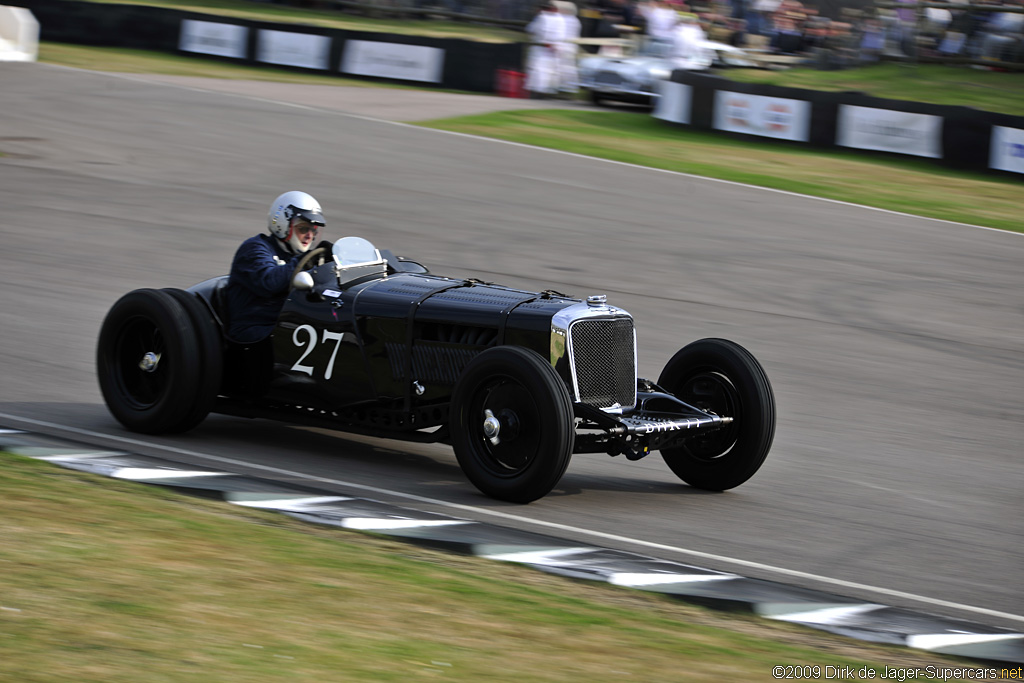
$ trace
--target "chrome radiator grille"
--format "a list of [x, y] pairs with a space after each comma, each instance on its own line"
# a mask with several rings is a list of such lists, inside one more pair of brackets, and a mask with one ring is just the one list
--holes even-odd
[[636, 392], [636, 371], [635, 338], [632, 318], [597, 318], [578, 320], [569, 327], [570, 357], [579, 401], [599, 408], [630, 407], [635, 406]]
[[625, 82], [622, 76], [617, 73], [609, 71], [603, 71], [597, 73], [594, 78], [595, 84], [610, 86], [617, 86], [621, 85]]

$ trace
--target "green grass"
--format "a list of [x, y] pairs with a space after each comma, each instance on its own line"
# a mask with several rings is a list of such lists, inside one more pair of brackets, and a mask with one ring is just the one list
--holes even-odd
[[1019, 181], [946, 170], [922, 161], [874, 157], [843, 151], [823, 152], [791, 146], [732, 139], [720, 135], [670, 126], [649, 116], [634, 113], [561, 110], [527, 110], [425, 122], [420, 125], [465, 133], [480, 135], [640, 165], [734, 181], [930, 217], [1024, 232], [1024, 189]]
[[837, 92], [849, 91], [862, 92], [883, 98], [926, 102], [935, 104], [973, 107], [979, 110], [1024, 116], [1024, 72], [1011, 73], [980, 70], [965, 66], [920, 65], [900, 63], [883, 63], [858, 68], [838, 71], [823, 71], [806, 68], [777, 71], [738, 69], [722, 73], [733, 80]]
[[249, 0], [94, 0], [87, 0], [103, 4], [127, 4], [167, 8], [256, 21], [303, 24], [330, 28], [428, 36], [444, 38], [459, 38], [483, 42], [522, 42], [525, 38], [524, 32], [491, 26], [470, 23], [428, 19], [394, 19], [365, 16], [324, 8], [329, 3], [313, 0], [307, 1], [308, 8]]
[[574, 582], [516, 566], [429, 551], [375, 537], [305, 524], [287, 517], [184, 496], [162, 489], [102, 478], [0, 452], [0, 572], [0, 678], [27, 683], [46, 681], [137, 683], [144, 681], [403, 681], [437, 676], [456, 681], [589, 681], [770, 680], [773, 665], [902, 666], [951, 665], [955, 660], [851, 641], [783, 624], [713, 613], [653, 595], [599, 584]]

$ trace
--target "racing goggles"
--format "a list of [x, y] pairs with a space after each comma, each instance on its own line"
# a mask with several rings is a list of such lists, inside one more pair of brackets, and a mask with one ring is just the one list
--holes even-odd
[[324, 219], [320, 213], [308, 210], [296, 210], [291, 218], [291, 227], [293, 231], [302, 234], [308, 234], [312, 233], [315, 236], [324, 225]]
[[303, 218], [300, 217], [293, 220], [293, 224], [292, 228], [293, 232], [300, 234], [311, 234], [315, 237], [318, 233], [322, 225], [314, 224], [309, 222]]

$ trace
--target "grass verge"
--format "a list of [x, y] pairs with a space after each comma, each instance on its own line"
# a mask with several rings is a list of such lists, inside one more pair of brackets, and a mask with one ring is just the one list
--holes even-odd
[[387, 18], [348, 13], [337, 10], [316, 7], [325, 7], [327, 3], [309, 0], [306, 7], [249, 0], [85, 0], [102, 4], [127, 4], [166, 8], [257, 21], [302, 24], [329, 28], [449, 38], [458, 38], [482, 42], [524, 42], [524, 32], [485, 25], [433, 19]]
[[1021, 212], [1023, 192], [1019, 181], [939, 169], [923, 161], [870, 157], [842, 151], [826, 153], [775, 144], [735, 140], [719, 135], [675, 127], [637, 113], [561, 110], [524, 110], [425, 122], [420, 125], [441, 129], [496, 138], [624, 162], [772, 188], [919, 215], [1024, 232]]
[[934, 104], [972, 107], [979, 110], [1024, 116], [1024, 73], [1011, 73], [975, 69], [969, 66], [945, 66], [929, 64], [897, 63], [889, 62], [838, 71], [824, 71], [808, 68], [775, 71], [751, 69], [737, 69], [722, 73], [733, 80], [836, 92], [855, 91], [889, 99], [918, 101]]
[[186, 680], [259, 682], [284, 680], [397, 681], [436, 676], [459, 681], [589, 681], [770, 680], [774, 665], [874, 667], [948, 665], [952, 660], [886, 647], [861, 644], [782, 624], [713, 613], [652, 595], [596, 584], [576, 582], [509, 565], [429, 551], [375, 537], [304, 524], [282, 516], [184, 496], [166, 490], [97, 477], [0, 452], [0, 565], [4, 579], [0, 597], [0, 659], [6, 679], [21, 681], [129, 682]]

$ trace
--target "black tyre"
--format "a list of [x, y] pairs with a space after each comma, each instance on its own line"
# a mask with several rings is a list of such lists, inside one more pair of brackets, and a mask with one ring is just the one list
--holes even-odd
[[188, 313], [175, 297], [165, 292], [149, 289], [140, 289], [127, 294], [115, 303], [102, 324], [97, 350], [97, 368], [100, 387], [108, 408], [117, 420], [130, 430], [150, 434], [178, 431], [195, 413], [195, 402], [203, 379], [199, 362], [200, 342]]
[[575, 435], [573, 408], [566, 385], [549, 363], [534, 351], [519, 347], [501, 346], [484, 351], [468, 364], [456, 385], [452, 400], [451, 430], [455, 454], [467, 478], [482, 492], [497, 499], [519, 503], [527, 503], [542, 497], [552, 490], [564, 474], [572, 453]]
[[182, 306], [188, 315], [197, 337], [199, 352], [195, 360], [199, 367], [200, 377], [200, 384], [196, 392], [191, 411], [174, 427], [166, 431], [179, 432], [188, 431], [202, 422], [211, 411], [220, 389], [223, 375], [223, 345], [221, 332], [215, 319], [209, 308], [193, 294], [179, 289], [168, 288], [161, 291], [173, 296]]
[[692, 486], [707, 490], [722, 491], [738, 486], [750, 478], [760, 467], [767, 456], [773, 440], [776, 420], [774, 395], [768, 379], [760, 363], [742, 346], [724, 339], [704, 339], [689, 344], [674, 355], [663, 370], [658, 382], [661, 387], [687, 403], [722, 416], [733, 417], [733, 422], [724, 428], [691, 437], [680, 447], [662, 449], [661, 453], [666, 463], [679, 478]]
[[603, 106], [605, 101], [604, 96], [600, 93], [594, 90], [587, 90], [587, 98], [592, 105], [599, 106]]

